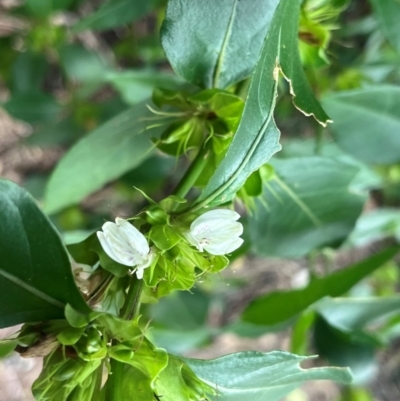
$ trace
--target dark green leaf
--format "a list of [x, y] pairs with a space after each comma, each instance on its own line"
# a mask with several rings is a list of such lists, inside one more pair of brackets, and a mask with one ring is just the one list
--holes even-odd
[[331, 363], [340, 366], [349, 367], [354, 376], [354, 384], [359, 385], [371, 380], [375, 376], [377, 368], [377, 363], [375, 359], [376, 346], [355, 340], [326, 323], [325, 319], [319, 318], [316, 323], [314, 330], [314, 339], [318, 354], [325, 358]]
[[149, 0], [145, 1], [133, 2], [130, 0], [108, 0], [101, 5], [96, 11], [77, 23], [74, 27], [74, 32], [79, 32], [87, 29], [96, 30], [104, 30], [123, 25], [139, 19], [148, 13], [152, 8], [155, 2]]
[[232, 200], [236, 193], [244, 184], [248, 176], [268, 161], [271, 156], [281, 148], [278, 142], [280, 133], [275, 124], [273, 116], [277, 93], [278, 77], [280, 70], [290, 83], [295, 105], [307, 115], [312, 115], [324, 126], [329, 119], [313, 95], [306, 79], [301, 64], [298, 51], [298, 37], [299, 1], [294, 5], [292, 0], [282, 0], [277, 8], [272, 21], [251, 81], [250, 87], [239, 127], [225, 157], [203, 191], [195, 207], [200, 208], [206, 205], [218, 205]]
[[34, 200], [26, 191], [9, 181], [1, 180], [0, 185], [0, 252], [0, 292], [4, 300], [1, 304], [0, 313], [0, 327], [6, 327], [20, 323], [61, 318], [64, 318], [64, 306], [68, 303], [78, 310], [85, 312], [89, 311], [74, 282], [68, 255], [60, 238], [50, 222], [39, 209]]
[[397, 0], [369, 0], [371, 2], [381, 28], [387, 39], [400, 53], [400, 34], [399, 30], [400, 10], [400, 2]]
[[38, 91], [30, 91], [21, 93], [19, 92], [15, 93], [11, 98], [4, 106], [7, 111], [16, 118], [32, 123], [41, 123], [55, 121], [61, 110], [61, 106], [50, 96]]
[[244, 320], [255, 324], [270, 325], [278, 324], [295, 316], [310, 306], [317, 301], [327, 296], [337, 297], [351, 289], [354, 285], [395, 256], [399, 252], [400, 247], [394, 247], [385, 250], [380, 253], [365, 260], [322, 278], [313, 278], [309, 285], [303, 289], [287, 291], [280, 291], [274, 292], [256, 299], [246, 308], [242, 316]]
[[276, 173], [275, 178], [265, 183], [261, 197], [257, 199], [254, 213], [249, 218], [249, 230], [254, 249], [260, 255], [282, 257], [300, 257], [319, 247], [338, 244], [351, 232], [361, 212], [366, 199], [366, 195], [357, 193], [351, 188], [351, 184], [358, 173], [358, 167], [331, 158], [319, 157], [301, 157], [303, 158], [276, 159], [272, 163]]
[[217, 396], [208, 396], [211, 401], [241, 401], [245, 400], [260, 401], [277, 401], [305, 382], [312, 380], [333, 380], [340, 383], [349, 384], [352, 378], [349, 370], [329, 367], [323, 368], [316, 368], [305, 370], [300, 368], [299, 364], [309, 358], [280, 351], [274, 351], [269, 353], [251, 352], [241, 352], [229, 355], [216, 359], [207, 361], [191, 359], [184, 360], [199, 378], [212, 386], [216, 390]]
[[400, 161], [400, 117], [399, 113], [400, 105], [400, 88], [396, 86], [378, 86], [332, 94], [323, 98], [323, 104], [335, 122], [330, 126], [338, 145], [348, 152], [366, 163], [383, 164], [392, 164]]
[[105, 184], [119, 177], [126, 172], [135, 167], [151, 155], [154, 147], [150, 138], [159, 134], [162, 129], [156, 129], [144, 132], [147, 126], [152, 123], [145, 119], [152, 116], [144, 102], [132, 108], [123, 112], [96, 129], [80, 141], [63, 157], [50, 178], [45, 197], [45, 210], [49, 213], [53, 213], [80, 201], [86, 196], [99, 189]]
[[18, 92], [40, 91], [41, 87], [48, 65], [46, 59], [40, 54], [27, 51], [29, 52], [20, 53], [13, 65], [12, 69], [13, 87], [13, 91]]
[[155, 305], [151, 307], [150, 316], [154, 322], [167, 328], [179, 330], [183, 330], [198, 329], [204, 325], [207, 317], [210, 304], [210, 299], [202, 292], [198, 290], [193, 290], [193, 292], [175, 292], [162, 299]]
[[250, 1], [228, 0], [215, 1], [211, 0], [170, 0], [161, 33], [163, 47], [174, 70], [180, 75], [190, 82], [203, 87], [210, 87], [225, 88], [247, 77], [254, 68], [264, 39], [279, 0], [254, 0]]
[[46, 17], [52, 13], [57, 10], [61, 10], [66, 9], [77, 0], [53, 0], [49, 1], [35, 0], [27, 0], [25, 6], [32, 15], [36, 17], [42, 18]]

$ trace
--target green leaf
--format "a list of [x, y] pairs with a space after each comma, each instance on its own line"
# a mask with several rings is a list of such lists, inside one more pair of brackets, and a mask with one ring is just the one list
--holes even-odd
[[313, 333], [314, 342], [318, 352], [322, 357], [327, 359], [331, 363], [337, 366], [346, 366], [350, 368], [354, 378], [354, 385], [366, 384], [369, 380], [373, 379], [376, 374], [377, 368], [377, 361], [375, 360], [376, 346], [352, 338], [339, 330], [332, 327], [322, 318], [318, 318]]
[[356, 284], [375, 270], [393, 258], [399, 251], [400, 247], [393, 247], [383, 251], [380, 253], [358, 263], [350, 266], [342, 270], [321, 278], [313, 278], [309, 285], [303, 289], [287, 291], [277, 291], [258, 298], [251, 302], [242, 315], [242, 319], [255, 324], [272, 325], [283, 322], [295, 316], [310, 306], [317, 301], [327, 296], [337, 297], [347, 292]]
[[80, 85], [78, 93], [82, 96], [88, 96], [100, 87], [106, 80], [106, 75], [111, 67], [109, 62], [107, 61], [97, 53], [89, 51], [82, 46], [76, 45], [64, 45], [59, 51], [60, 63], [68, 78], [70, 80], [74, 83], [79, 82]]
[[41, 123], [54, 121], [58, 116], [61, 110], [61, 106], [50, 96], [35, 90], [24, 92], [18, 92], [14, 93], [8, 102], [3, 106], [7, 111], [16, 118], [32, 123]]
[[45, 57], [41, 54], [28, 51], [26, 52], [20, 53], [12, 67], [13, 91], [18, 92], [40, 91], [42, 83], [48, 68], [48, 64]]
[[400, 311], [400, 296], [391, 296], [389, 297], [373, 297], [351, 298], [345, 298], [327, 299], [320, 302], [317, 306], [318, 313], [332, 326], [346, 332], [359, 331], [363, 329], [367, 326]]
[[119, 376], [113, 390], [113, 399], [118, 400], [151, 401], [155, 400], [151, 384], [151, 379], [140, 370], [127, 364], [123, 364], [122, 371], [116, 372]]
[[184, 363], [176, 357], [169, 355], [167, 367], [161, 372], [156, 382], [156, 393], [164, 398], [164, 401], [190, 401], [188, 391], [184, 380], [181, 373]]
[[258, 169], [269, 160], [271, 156], [281, 148], [278, 142], [280, 133], [275, 124], [273, 116], [277, 94], [278, 76], [280, 70], [290, 83], [295, 105], [307, 115], [313, 115], [321, 124], [325, 125], [329, 119], [313, 95], [305, 76], [301, 64], [298, 51], [298, 37], [299, 1], [294, 5], [292, 0], [282, 0], [277, 8], [272, 21], [253, 75], [240, 124], [225, 157], [203, 191], [195, 207], [198, 209], [206, 205], [213, 206], [228, 202], [233, 199], [236, 193], [244, 184], [252, 172]]
[[355, 193], [351, 185], [359, 171], [358, 167], [335, 159], [324, 157], [304, 157], [300, 158], [276, 159], [271, 163], [276, 173], [275, 178], [265, 183], [261, 197], [256, 200], [254, 213], [249, 218], [249, 229], [253, 247], [258, 254], [264, 256], [289, 257], [301, 257], [313, 250], [324, 246], [339, 244], [352, 231], [366, 201], [366, 193]]
[[400, 2], [397, 0], [370, 0], [379, 23], [381, 29], [389, 42], [400, 52], [400, 34], [399, 30], [400, 10]]
[[311, 358], [278, 351], [268, 353], [252, 352], [241, 352], [225, 356], [217, 359], [206, 361], [191, 359], [185, 359], [185, 361], [198, 377], [213, 387], [218, 395], [208, 398], [213, 401], [237, 401], [250, 400], [259, 401], [263, 400], [274, 401], [280, 400], [294, 389], [311, 380], [331, 380], [348, 385], [352, 379], [349, 369], [331, 367], [307, 369], [300, 368], [299, 363]]
[[77, 143], [61, 160], [52, 174], [47, 187], [45, 197], [45, 209], [47, 213], [54, 213], [64, 208], [80, 201], [93, 192], [99, 189], [105, 184], [119, 177], [126, 172], [137, 166], [151, 155], [154, 147], [150, 138], [159, 134], [162, 129], [154, 129], [148, 132], [143, 132], [150, 123], [146, 118], [153, 116], [144, 102], [132, 108], [121, 113], [93, 131]]
[[89, 29], [92, 30], [104, 30], [130, 23], [135, 21], [146, 15], [152, 8], [155, 2], [150, 0], [146, 1], [134, 2], [130, 0], [108, 0], [101, 5], [97, 10], [76, 24], [73, 28], [74, 32], [78, 32]]
[[62, 318], [64, 317], [64, 306], [68, 303], [78, 310], [87, 313], [89, 309], [75, 285], [67, 252], [58, 234], [50, 222], [37, 206], [35, 201], [26, 191], [9, 181], [0, 180], [0, 292], [8, 301], [1, 303], [0, 312], [0, 327], [12, 326], [20, 323]]
[[342, 149], [367, 163], [382, 164], [392, 164], [400, 161], [400, 116], [398, 111], [400, 107], [400, 88], [396, 86], [382, 85], [367, 88], [330, 94], [323, 99], [323, 104], [334, 121], [331, 127], [335, 140]]
[[400, 243], [400, 212], [398, 209], [390, 208], [380, 208], [361, 215], [357, 222], [356, 226], [350, 236], [348, 242], [352, 245], [358, 247], [364, 246], [376, 241], [391, 237], [395, 237]]
[[274, 12], [279, 0], [254, 0], [250, 1], [228, 0], [217, 1], [211, 0], [169, 0], [166, 15], [161, 32], [162, 45], [173, 68], [177, 73], [193, 84], [203, 87], [225, 88], [247, 77], [251, 72], [255, 65]]
[[77, 0], [54, 0], [50, 1], [34, 0], [27, 0], [24, 7], [34, 16], [39, 18], [43, 18], [47, 17], [52, 13], [57, 10], [61, 10], [66, 9]]
[[150, 97], [155, 87], [159, 87], [172, 90], [177, 88], [177, 86], [182, 82], [174, 75], [157, 71], [145, 70], [132, 71], [127, 70], [122, 72], [111, 72], [106, 76], [107, 82], [114, 86], [116, 90], [120, 93], [125, 102], [132, 105], [144, 100]]
[[199, 379], [183, 360], [179, 359], [173, 355], [168, 354], [168, 364], [164, 370], [160, 374], [156, 382], [156, 392], [160, 399], [162, 398], [166, 401], [181, 401], [202, 400], [206, 400], [210, 399], [207, 393], [213, 393], [213, 390], [204, 382]]
[[198, 289], [194, 289], [190, 292], [175, 292], [162, 299], [156, 304], [151, 307], [150, 312], [150, 317], [155, 323], [164, 327], [183, 331], [197, 329], [202, 327], [205, 325], [210, 305], [210, 298], [204, 293]]

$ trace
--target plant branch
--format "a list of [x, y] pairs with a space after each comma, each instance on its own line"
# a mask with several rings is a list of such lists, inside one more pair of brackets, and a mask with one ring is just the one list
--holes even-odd
[[173, 193], [175, 195], [179, 197], [184, 198], [193, 186], [197, 180], [207, 163], [209, 158], [211, 145], [211, 139], [209, 139], [201, 148], [185, 174], [177, 186]]
[[143, 286], [143, 279], [139, 279], [134, 275], [131, 279], [129, 289], [123, 306], [120, 313], [120, 317], [124, 319], [129, 320], [133, 319], [137, 314], [139, 309], [140, 303], [140, 297], [142, 292]]

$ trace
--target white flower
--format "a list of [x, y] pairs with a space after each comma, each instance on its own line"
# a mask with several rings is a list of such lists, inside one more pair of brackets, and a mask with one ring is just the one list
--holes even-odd
[[235, 220], [240, 219], [240, 215], [234, 211], [226, 209], [215, 209], [215, 210], [207, 212], [200, 216], [192, 222], [189, 231], [185, 233], [186, 238], [192, 245], [196, 246], [199, 251], [205, 250], [212, 255], [224, 255], [232, 252], [242, 245], [243, 239], [239, 237], [243, 232], [243, 225]]
[[136, 265], [136, 274], [138, 279], [143, 278], [144, 269], [150, 266], [154, 259], [154, 254], [150, 248], [148, 243], [143, 234], [127, 221], [121, 218], [117, 217], [115, 223], [107, 222], [102, 226], [102, 231], [97, 231], [97, 236], [103, 249], [111, 259], [121, 264], [132, 267]]

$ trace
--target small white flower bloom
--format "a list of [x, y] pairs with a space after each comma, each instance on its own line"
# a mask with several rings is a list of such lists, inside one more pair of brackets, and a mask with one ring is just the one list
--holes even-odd
[[188, 232], [185, 233], [187, 240], [201, 252], [204, 250], [213, 255], [224, 255], [232, 252], [242, 245], [243, 239], [239, 237], [243, 232], [243, 228], [242, 224], [236, 221], [241, 217], [237, 212], [226, 209], [216, 209], [203, 214], [193, 221]]
[[102, 231], [97, 231], [97, 236], [103, 249], [111, 259], [121, 264], [132, 267], [136, 266], [136, 274], [138, 279], [143, 278], [144, 269], [150, 266], [154, 259], [154, 254], [150, 248], [148, 243], [143, 234], [127, 221], [121, 218], [117, 217], [115, 223], [107, 222], [102, 226]]

